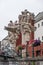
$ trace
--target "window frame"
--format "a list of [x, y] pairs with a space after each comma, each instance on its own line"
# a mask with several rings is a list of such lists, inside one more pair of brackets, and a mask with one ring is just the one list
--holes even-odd
[[43, 22], [41, 24], [43, 27]]
[[42, 39], [43, 41], [43, 37], [42, 35]]
[[40, 25], [38, 22], [38, 27], [39, 29]]

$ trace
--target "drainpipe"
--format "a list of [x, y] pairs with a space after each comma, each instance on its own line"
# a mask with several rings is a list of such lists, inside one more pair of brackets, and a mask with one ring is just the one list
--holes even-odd
[[[32, 58], [34, 58], [34, 45], [32, 43]], [[32, 65], [35, 65], [35, 62], [33, 60]]]
[[34, 57], [34, 47], [32, 43], [32, 57]]

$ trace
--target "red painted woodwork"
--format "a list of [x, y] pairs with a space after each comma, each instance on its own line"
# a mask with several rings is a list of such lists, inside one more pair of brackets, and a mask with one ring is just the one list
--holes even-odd
[[16, 42], [16, 46], [17, 46], [21, 45], [22, 37], [21, 32], [19, 36], [18, 34], [19, 37]]

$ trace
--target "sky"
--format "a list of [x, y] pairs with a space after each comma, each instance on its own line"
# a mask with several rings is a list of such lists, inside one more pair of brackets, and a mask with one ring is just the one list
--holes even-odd
[[4, 31], [4, 27], [5, 25], [6, 27], [11, 19], [14, 23], [17, 19], [18, 21], [18, 15], [22, 13], [20, 12], [23, 11], [26, 9], [31, 12], [35, 14], [36, 15], [40, 12], [42, 12], [43, 10], [43, 0], [0, 0], [0, 41], [6, 37], [8, 32], [5, 30]]

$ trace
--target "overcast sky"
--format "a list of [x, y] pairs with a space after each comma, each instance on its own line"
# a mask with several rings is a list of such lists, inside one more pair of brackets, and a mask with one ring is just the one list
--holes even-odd
[[31, 12], [35, 14], [35, 15], [38, 14], [38, 13], [43, 11], [43, 0], [0, 0], [0, 40], [2, 40], [6, 35], [7, 37], [7, 31], [4, 30], [4, 26], [6, 26], [8, 24], [11, 19], [13, 22], [18, 19], [18, 15], [21, 14], [21, 11], [26, 9]]

